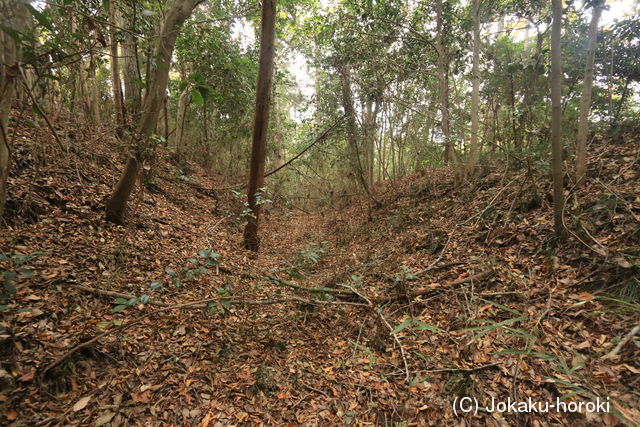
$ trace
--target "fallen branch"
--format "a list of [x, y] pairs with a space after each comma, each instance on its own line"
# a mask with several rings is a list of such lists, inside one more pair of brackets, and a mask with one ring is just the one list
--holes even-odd
[[[113, 291], [104, 290], [85, 286], [81, 285], [69, 284], [64, 285], [83, 292], [92, 294], [96, 295], [112, 297], [117, 298], [124, 298], [129, 300], [137, 297], [134, 295]], [[146, 304], [147, 304], [165, 307], [169, 307], [172, 305], [162, 302], [153, 300], [149, 300]]]
[[[405, 298], [411, 299], [432, 294], [442, 292], [439, 288], [426, 287], [416, 289], [410, 292], [406, 295], [395, 295], [379, 297], [372, 299], [373, 302], [378, 303], [390, 302]], [[488, 270], [469, 276], [462, 278], [443, 284], [442, 287], [451, 287], [478, 280], [487, 278], [494, 274], [494, 270]]]
[[389, 334], [393, 337], [400, 350], [404, 366], [405, 376], [405, 380], [408, 382], [410, 379], [410, 372], [406, 355], [404, 348], [398, 336], [394, 331], [393, 327], [384, 316], [381, 309], [379, 307], [375, 307], [371, 300], [357, 291], [356, 289], [351, 286], [347, 285], [340, 285], [349, 289], [354, 294], [365, 301], [370, 308], [379, 318], [386, 326], [390, 330]]
[[640, 333], [640, 324], [638, 324], [628, 333], [624, 336], [612, 351], [605, 355], [604, 359], [612, 358], [618, 355], [624, 346], [634, 337]]
[[483, 365], [477, 367], [469, 368], [460, 368], [456, 367], [450, 368], [445, 368], [419, 371], [418, 373], [428, 373], [451, 372], [464, 372], [469, 373], [493, 367], [496, 367], [500, 365], [500, 363], [493, 363], [489, 364]]
[[271, 280], [282, 286], [287, 286], [295, 289], [312, 293], [327, 293], [341, 295], [345, 296], [349, 295], [353, 296], [358, 294], [351, 291], [326, 287], [313, 288], [307, 287], [283, 280], [267, 273], [267, 277]]

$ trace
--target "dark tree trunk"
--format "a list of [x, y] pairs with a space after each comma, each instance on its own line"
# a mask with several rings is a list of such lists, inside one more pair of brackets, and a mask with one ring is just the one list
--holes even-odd
[[[19, 70], [18, 65], [21, 59], [21, 47], [7, 32], [0, 30], [0, 219], [3, 217], [7, 194], [7, 181], [11, 164], [11, 151], [8, 127], [10, 110], [15, 97], [17, 80], [19, 79]], [[17, 31], [24, 31], [29, 24], [29, 11], [22, 3], [14, 0], [0, 0], [0, 23], [7, 27]]]
[[552, 0], [552, 13], [553, 19], [552, 26], [551, 49], [551, 92], [552, 110], [551, 133], [552, 165], [554, 228], [556, 234], [559, 239], [563, 238], [564, 232], [563, 219], [562, 218], [564, 201], [563, 186], [563, 166], [561, 132], [562, 122], [562, 102], [561, 104], [562, 90], [561, 49], [562, 4], [562, 0]]
[[[125, 129], [124, 112], [123, 96], [122, 92], [120, 74], [119, 62], [118, 41], [116, 35], [116, 29], [112, 25], [110, 28], [110, 39], [111, 44], [110, 48], [111, 56], [111, 66], [113, 97], [116, 120], [116, 130], [118, 135], [122, 136], [123, 130]], [[114, 25], [118, 25], [116, 0], [111, 0], [109, 4], [109, 16], [110, 20]]]
[[256, 99], [256, 107], [253, 132], [252, 153], [250, 167], [248, 191], [248, 206], [250, 211], [244, 231], [244, 247], [257, 253], [260, 243], [258, 235], [258, 229], [261, 206], [258, 202], [257, 193], [264, 185], [264, 173], [267, 135], [268, 131], [270, 101], [274, 59], [275, 24], [276, 10], [276, 0], [263, 0], [261, 31], [259, 72]]

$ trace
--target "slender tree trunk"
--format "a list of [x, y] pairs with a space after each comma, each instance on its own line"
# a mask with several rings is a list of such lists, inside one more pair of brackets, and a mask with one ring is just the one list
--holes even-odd
[[190, 99], [190, 88], [185, 88], [182, 92], [179, 98], [177, 114], [176, 119], [175, 142], [176, 150], [178, 157], [182, 158], [185, 152], [185, 149], [183, 141], [184, 126], [185, 122], [187, 107], [188, 103]]
[[87, 76], [86, 83], [88, 90], [88, 96], [90, 119], [93, 123], [97, 124], [100, 123], [99, 91], [98, 89], [96, 76], [97, 62], [92, 52], [90, 59], [89, 67], [87, 71]]
[[553, 196], [554, 226], [555, 233], [559, 239], [563, 239], [564, 231], [562, 215], [564, 208], [562, 143], [561, 139], [562, 117], [562, 83], [561, 50], [562, 6], [562, 0], [552, 0], [552, 14], [553, 20], [552, 25], [551, 48], [551, 92], [552, 110], [551, 133], [552, 163]]
[[[22, 56], [21, 47], [11, 36], [4, 31], [0, 30], [0, 221], [3, 217], [7, 196], [7, 184], [11, 163], [11, 148], [9, 138], [9, 115], [15, 96], [17, 82], [20, 76], [18, 67]], [[0, 24], [8, 28], [22, 32], [28, 27], [30, 17], [28, 9], [21, 2], [14, 0], [0, 0]]]
[[134, 152], [129, 158], [125, 171], [113, 192], [106, 206], [106, 220], [122, 224], [127, 203], [144, 160], [144, 153], [148, 136], [152, 133], [156, 125], [167, 85], [172, 56], [176, 40], [180, 27], [189, 16], [200, 0], [177, 0], [167, 12], [155, 47], [154, 55], [157, 66], [153, 69], [148, 90], [148, 95], [145, 100], [145, 104], [141, 112], [134, 143]]
[[473, 0], [473, 54], [472, 77], [471, 121], [470, 150], [469, 161], [467, 167], [468, 174], [473, 174], [475, 168], [477, 164], [479, 155], [478, 139], [479, 123], [479, 95], [480, 77], [479, 68], [480, 46], [480, 0]]
[[163, 112], [164, 132], [165, 144], [168, 144], [169, 134], [169, 128], [168, 107], [168, 96], [165, 96], [164, 100], [163, 101]]
[[452, 153], [453, 149], [450, 138], [449, 107], [449, 92], [448, 75], [449, 61], [447, 49], [444, 40], [445, 25], [444, 20], [443, 0], [436, 0], [436, 9], [437, 31], [436, 36], [437, 62], [439, 89], [440, 106], [441, 116], [441, 127], [444, 140], [444, 159], [445, 163], [451, 162], [454, 158]]
[[207, 141], [209, 137], [208, 132], [207, 115], [207, 100], [205, 97], [203, 100], [202, 107], [202, 111], [203, 119], [202, 123], [203, 127], [203, 135], [205, 142]]
[[598, 22], [605, 3], [603, 1], [594, 6], [588, 34], [588, 43], [581, 99], [579, 120], [576, 145], [576, 179], [578, 187], [583, 183], [586, 172], [586, 147], [589, 124], [589, 114], [591, 103], [593, 81], [595, 53], [597, 42]]
[[[138, 60], [137, 45], [135, 36], [127, 32], [123, 32], [122, 55], [122, 66], [124, 89], [124, 101], [125, 109], [132, 123], [136, 123], [139, 116], [142, 103], [141, 98], [141, 81], [137, 64]], [[130, 31], [136, 32], [136, 5], [133, 1], [130, 15], [120, 23]]]
[[367, 194], [376, 204], [378, 204], [369, 187], [366, 181], [359, 151], [358, 136], [355, 111], [353, 101], [350, 78], [350, 72], [347, 66], [343, 64], [338, 64], [337, 70], [340, 77], [342, 92], [342, 102], [346, 117], [347, 137], [350, 150], [350, 157], [353, 172]]
[[612, 131], [616, 126], [623, 106], [626, 101], [629, 91], [629, 86], [631, 82], [631, 77], [628, 76], [625, 81], [625, 85], [624, 85], [621, 97], [616, 106], [612, 121], [610, 125], [610, 131]]
[[275, 159], [274, 166], [278, 168], [285, 164], [285, 151], [284, 144], [282, 138], [282, 133], [280, 116], [278, 106], [279, 105], [277, 95], [274, 90], [274, 107], [275, 111], [274, 118], [274, 126], [273, 137], [275, 146], [275, 150], [274, 155]]
[[[122, 88], [120, 75], [118, 43], [116, 31], [114, 27], [110, 26], [110, 38], [111, 44], [110, 48], [111, 58], [111, 68], [112, 86], [117, 133], [120, 137], [125, 128], [124, 111]], [[113, 24], [117, 25], [119, 21], [117, 18], [117, 9], [116, 0], [111, 0], [109, 3], [109, 16], [110, 20]]]
[[248, 206], [251, 213], [248, 217], [246, 226], [244, 230], [244, 247], [257, 253], [260, 245], [260, 240], [258, 236], [258, 230], [261, 207], [257, 196], [260, 189], [264, 187], [264, 171], [269, 118], [269, 113], [272, 84], [274, 57], [275, 25], [276, 11], [276, 0], [263, 0], [261, 29], [259, 73], [258, 79], [252, 147], [252, 153], [249, 176], [248, 195]]

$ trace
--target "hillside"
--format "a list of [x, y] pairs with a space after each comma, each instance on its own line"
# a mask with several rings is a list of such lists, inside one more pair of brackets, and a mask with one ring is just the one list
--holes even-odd
[[[126, 226], [105, 223], [102, 209], [125, 158], [107, 129], [85, 127], [69, 119], [64, 124], [65, 150], [56, 146], [46, 128], [17, 128], [5, 228], [0, 239], [5, 271], [31, 270], [11, 280], [17, 292], [1, 315], [2, 422], [18, 425], [76, 424], [153, 425], [327, 424], [500, 425], [507, 424], [615, 425], [640, 419], [640, 349], [630, 333], [637, 324], [640, 299], [639, 169], [637, 136], [628, 133], [621, 141], [595, 141], [589, 154], [589, 170], [594, 179], [567, 198], [574, 222], [566, 225], [570, 233], [560, 251], [553, 237], [549, 180], [535, 172], [541, 168], [487, 166], [480, 177], [460, 185], [448, 168], [428, 170], [374, 187], [382, 206], [372, 207], [363, 195], [308, 213], [275, 204], [267, 209], [260, 254], [247, 251], [242, 247], [242, 200], [233, 196], [225, 184], [193, 163], [181, 169], [171, 152], [162, 148], [133, 195]], [[452, 402], [467, 395], [487, 403], [491, 398], [551, 402], [560, 397], [579, 402], [610, 398], [612, 413], [580, 415], [551, 412], [543, 415], [480, 413], [455, 417]]]

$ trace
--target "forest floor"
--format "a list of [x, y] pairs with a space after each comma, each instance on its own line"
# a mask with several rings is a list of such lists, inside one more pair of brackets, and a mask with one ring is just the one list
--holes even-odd
[[[133, 197], [126, 227], [104, 222], [102, 215], [104, 204], [125, 159], [109, 129], [77, 125], [64, 122], [64, 151], [56, 146], [44, 128], [19, 127], [16, 135], [6, 229], [1, 233], [2, 269], [18, 273], [11, 283], [18, 289], [2, 312], [0, 335], [0, 422], [18, 425], [88, 424], [113, 425], [377, 424], [382, 425], [615, 425], [640, 420], [640, 348], [629, 332], [640, 322], [640, 143], [629, 135], [618, 141], [596, 140], [590, 148], [590, 183], [569, 197], [566, 219], [571, 218], [567, 241], [558, 247], [553, 237], [549, 185], [536, 166], [506, 169], [503, 165], [487, 168], [478, 179], [460, 185], [445, 167], [376, 185], [375, 191], [382, 205], [373, 208], [366, 199], [344, 200], [307, 213], [275, 203], [263, 214], [262, 243], [258, 257], [241, 248], [243, 200], [217, 189], [225, 186], [193, 165], [184, 173], [164, 150]], [[466, 395], [490, 406], [492, 400], [585, 402], [609, 399], [610, 413], [500, 413], [481, 409], [477, 414], [454, 413], [453, 401]], [[206, 299], [216, 300], [191, 307], [178, 305]], [[622, 339], [616, 355], [609, 354]]]

